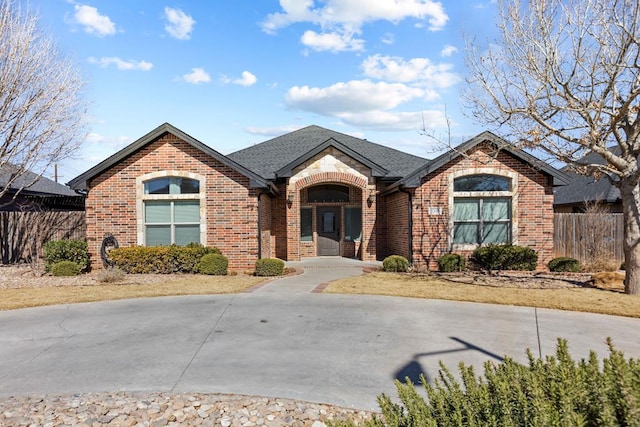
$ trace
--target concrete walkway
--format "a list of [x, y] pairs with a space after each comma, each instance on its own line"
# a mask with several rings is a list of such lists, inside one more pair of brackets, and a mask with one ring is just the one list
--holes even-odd
[[309, 292], [319, 283], [356, 272], [361, 265], [323, 265], [326, 260], [311, 260], [320, 264], [306, 268], [306, 274], [276, 281], [250, 294], [154, 298], [46, 307], [0, 312], [0, 396], [111, 391], [206, 392], [234, 393], [289, 398], [366, 409], [377, 409], [376, 396], [383, 391], [395, 396], [393, 380], [409, 377], [415, 380], [421, 372], [431, 381], [437, 376], [440, 359], [455, 371], [459, 361], [479, 366], [487, 360], [499, 362], [505, 354], [525, 362], [524, 350], [529, 347], [536, 353], [553, 353], [557, 337], [567, 338], [575, 357], [587, 357], [590, 348], [606, 356], [605, 338], [611, 335], [617, 347], [631, 357], [640, 356], [640, 319], [518, 307], [379, 296], [318, 294]]
[[300, 275], [297, 275], [275, 280], [261, 287], [254, 292], [277, 295], [288, 296], [295, 294], [309, 293], [314, 291], [321, 285], [343, 278], [361, 275], [364, 268], [372, 268], [381, 266], [381, 262], [362, 262], [362, 261], [338, 257], [317, 257], [304, 259], [296, 262], [287, 262], [285, 267], [295, 268], [304, 272]]

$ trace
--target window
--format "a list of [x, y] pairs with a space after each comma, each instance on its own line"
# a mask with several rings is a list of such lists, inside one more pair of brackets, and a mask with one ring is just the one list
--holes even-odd
[[300, 207], [300, 237], [301, 241], [313, 241], [312, 211], [312, 207]]
[[453, 245], [477, 245], [510, 243], [512, 239], [512, 212], [511, 179], [507, 177], [485, 174], [458, 177], [454, 180], [453, 217]]
[[181, 245], [186, 245], [193, 242], [202, 243], [201, 232], [200, 180], [176, 176], [163, 176], [158, 178], [148, 180], [143, 182], [143, 189], [141, 211], [141, 220], [143, 228], [143, 244], [150, 246], [168, 245], [172, 244]]
[[473, 244], [508, 243], [510, 240], [510, 227], [511, 223], [510, 216], [511, 209], [510, 204], [510, 199], [506, 198], [456, 198], [454, 202], [454, 244]]
[[320, 185], [309, 188], [307, 194], [307, 201], [311, 203], [318, 202], [349, 202], [349, 188], [345, 186], [332, 184], [328, 184], [326, 185]]
[[345, 240], [350, 241], [360, 241], [362, 232], [362, 211], [361, 207], [345, 207]]

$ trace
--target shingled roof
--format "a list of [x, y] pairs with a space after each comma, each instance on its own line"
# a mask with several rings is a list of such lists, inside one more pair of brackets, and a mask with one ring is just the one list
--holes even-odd
[[[9, 192], [14, 192], [21, 189], [21, 195], [46, 196], [80, 196], [74, 191], [68, 187], [42, 176], [38, 177], [38, 175], [30, 171], [25, 171], [10, 185]], [[9, 165], [5, 165], [0, 171], [0, 188], [4, 188], [7, 184], [10, 178], [11, 173], [16, 169]]]
[[235, 152], [226, 156], [264, 178], [271, 180], [277, 178], [276, 172], [285, 170], [297, 160], [303, 160], [315, 152], [317, 147], [331, 145], [339, 149], [346, 147], [344, 151], [350, 151], [359, 155], [362, 163], [375, 169], [383, 179], [398, 179], [415, 170], [426, 163], [427, 159], [406, 153], [375, 143], [317, 126], [312, 125]]
[[[564, 172], [570, 177], [570, 182], [568, 185], [554, 189], [554, 205], [571, 205], [602, 201], [608, 203], [614, 203], [620, 200], [620, 193], [617, 187], [614, 186], [610, 180], [605, 177], [597, 180], [592, 176], [586, 176], [578, 174], [569, 170], [569, 168], [564, 168]], [[598, 154], [594, 153], [590, 153], [579, 160], [580, 164], [605, 164], [604, 158]]]

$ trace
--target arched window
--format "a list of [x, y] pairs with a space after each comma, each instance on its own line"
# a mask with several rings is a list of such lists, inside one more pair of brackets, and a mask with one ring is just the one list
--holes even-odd
[[453, 188], [454, 193], [453, 214], [453, 245], [475, 245], [512, 243], [512, 183], [510, 178], [502, 176], [488, 174], [465, 175], [454, 179]]
[[142, 208], [143, 244], [147, 246], [154, 246], [175, 244], [180, 245], [186, 245], [193, 242], [202, 243], [201, 232], [202, 215], [201, 210], [201, 185], [200, 180], [188, 177], [176, 176], [162, 176], [143, 180]]
[[324, 184], [310, 187], [307, 192], [307, 200], [309, 203], [320, 202], [349, 202], [349, 188], [345, 186], [333, 184]]

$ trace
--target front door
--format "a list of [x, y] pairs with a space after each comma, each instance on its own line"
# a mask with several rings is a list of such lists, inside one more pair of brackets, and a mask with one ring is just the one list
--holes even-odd
[[339, 206], [333, 206], [329, 207], [317, 207], [317, 233], [318, 237], [317, 256], [340, 256], [340, 230], [341, 218], [340, 213], [341, 211]]

